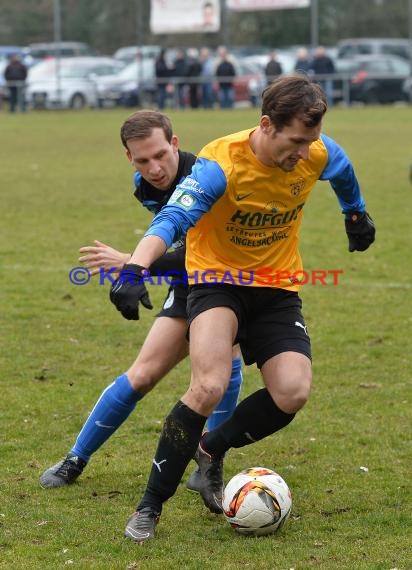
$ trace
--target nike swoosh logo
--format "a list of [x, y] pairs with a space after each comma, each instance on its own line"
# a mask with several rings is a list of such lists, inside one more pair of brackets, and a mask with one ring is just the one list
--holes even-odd
[[111, 429], [115, 429], [115, 426], [107, 425], [104, 424], [100, 421], [95, 421], [95, 425], [102, 428]]
[[250, 192], [250, 193], [242, 195], [236, 195], [235, 199], [237, 200], [235, 201], [240, 201], [245, 199], [254, 193], [252, 192]]

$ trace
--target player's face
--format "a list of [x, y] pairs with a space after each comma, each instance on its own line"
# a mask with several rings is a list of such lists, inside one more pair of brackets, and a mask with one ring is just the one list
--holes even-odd
[[264, 164], [279, 168], [286, 172], [293, 171], [300, 160], [309, 160], [310, 145], [320, 137], [321, 125], [314, 127], [307, 127], [300, 119], [294, 118], [290, 126], [286, 126], [278, 132], [267, 116], [261, 118], [261, 128], [265, 136], [263, 137], [261, 150], [262, 154], [260, 158]]
[[142, 176], [146, 180], [155, 187], [161, 190], [168, 190], [172, 184], [177, 174], [179, 160], [178, 149], [178, 139], [174, 135], [170, 143], [166, 140], [164, 132], [161, 128], [155, 128], [152, 132], [151, 136], [144, 139], [132, 139], [127, 142], [128, 149], [126, 155], [135, 168]]

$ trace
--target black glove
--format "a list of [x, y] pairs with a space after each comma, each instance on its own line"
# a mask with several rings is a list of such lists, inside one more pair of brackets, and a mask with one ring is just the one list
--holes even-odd
[[349, 252], [358, 251], [365, 251], [375, 240], [375, 227], [372, 219], [367, 212], [351, 212], [345, 220], [345, 227], [349, 242]]
[[142, 275], [146, 268], [133, 264], [125, 264], [122, 269], [118, 278], [111, 287], [110, 294], [110, 300], [122, 314], [125, 319], [132, 320], [139, 320], [139, 301], [147, 309], [153, 309], [147, 289], [142, 279]]

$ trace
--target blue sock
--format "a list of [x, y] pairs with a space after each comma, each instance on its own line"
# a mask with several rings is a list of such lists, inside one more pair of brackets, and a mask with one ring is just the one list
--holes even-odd
[[207, 421], [207, 429], [210, 431], [217, 427], [232, 416], [233, 412], [236, 407], [242, 382], [242, 361], [240, 357], [233, 358], [232, 367], [232, 372], [228, 387], [222, 399], [210, 416]]
[[85, 423], [78, 436], [71, 452], [86, 461], [89, 461], [91, 455], [100, 448], [103, 444], [121, 425], [127, 418], [134, 409], [136, 404], [144, 396], [132, 388], [126, 374], [120, 376], [104, 390]]

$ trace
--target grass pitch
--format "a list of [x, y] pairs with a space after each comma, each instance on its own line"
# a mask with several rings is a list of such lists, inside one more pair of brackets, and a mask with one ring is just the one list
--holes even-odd
[[[120, 145], [119, 130], [128, 110], [46, 113], [0, 114], [0, 172], [3, 222], [0, 228], [2, 300], [0, 527], [0, 569], [74, 569], [237, 569], [241, 567], [269, 569], [411, 570], [410, 537], [411, 330], [412, 310], [410, 251], [411, 247], [412, 187], [407, 177], [412, 156], [409, 107], [333, 108], [325, 119], [324, 131], [343, 145], [355, 165], [367, 205], [377, 227], [377, 241], [367, 252], [349, 254], [339, 205], [328, 183], [319, 183], [305, 209], [300, 243], [306, 270], [343, 270], [337, 286], [319, 284], [302, 288], [304, 311], [313, 343], [314, 385], [310, 401], [290, 426], [262, 442], [228, 453], [225, 470], [226, 480], [247, 466], [262, 465], [278, 470], [293, 492], [293, 515], [278, 535], [249, 540], [235, 534], [222, 518], [208, 513], [198, 497], [181, 486], [165, 507], [155, 541], [141, 547], [122, 538], [124, 526], [144, 488], [163, 419], [188, 384], [189, 362], [182, 363], [142, 402], [116, 435], [98, 452], [77, 484], [58, 490], [42, 490], [37, 482], [40, 473], [67, 453], [94, 402], [109, 382], [130, 365], [153, 319], [153, 312], [143, 310], [140, 322], [126, 322], [108, 301], [108, 288], [94, 280], [81, 288], [71, 284], [67, 274], [77, 264], [78, 248], [97, 238], [126, 251], [132, 249], [151, 219], [132, 198], [132, 172]], [[254, 125], [258, 118], [258, 110], [170, 112], [182, 148], [195, 152], [212, 138]], [[244, 370], [243, 397], [262, 385], [254, 366]], [[151, 297], [159, 305], [165, 292], [164, 287], [151, 287]]]

